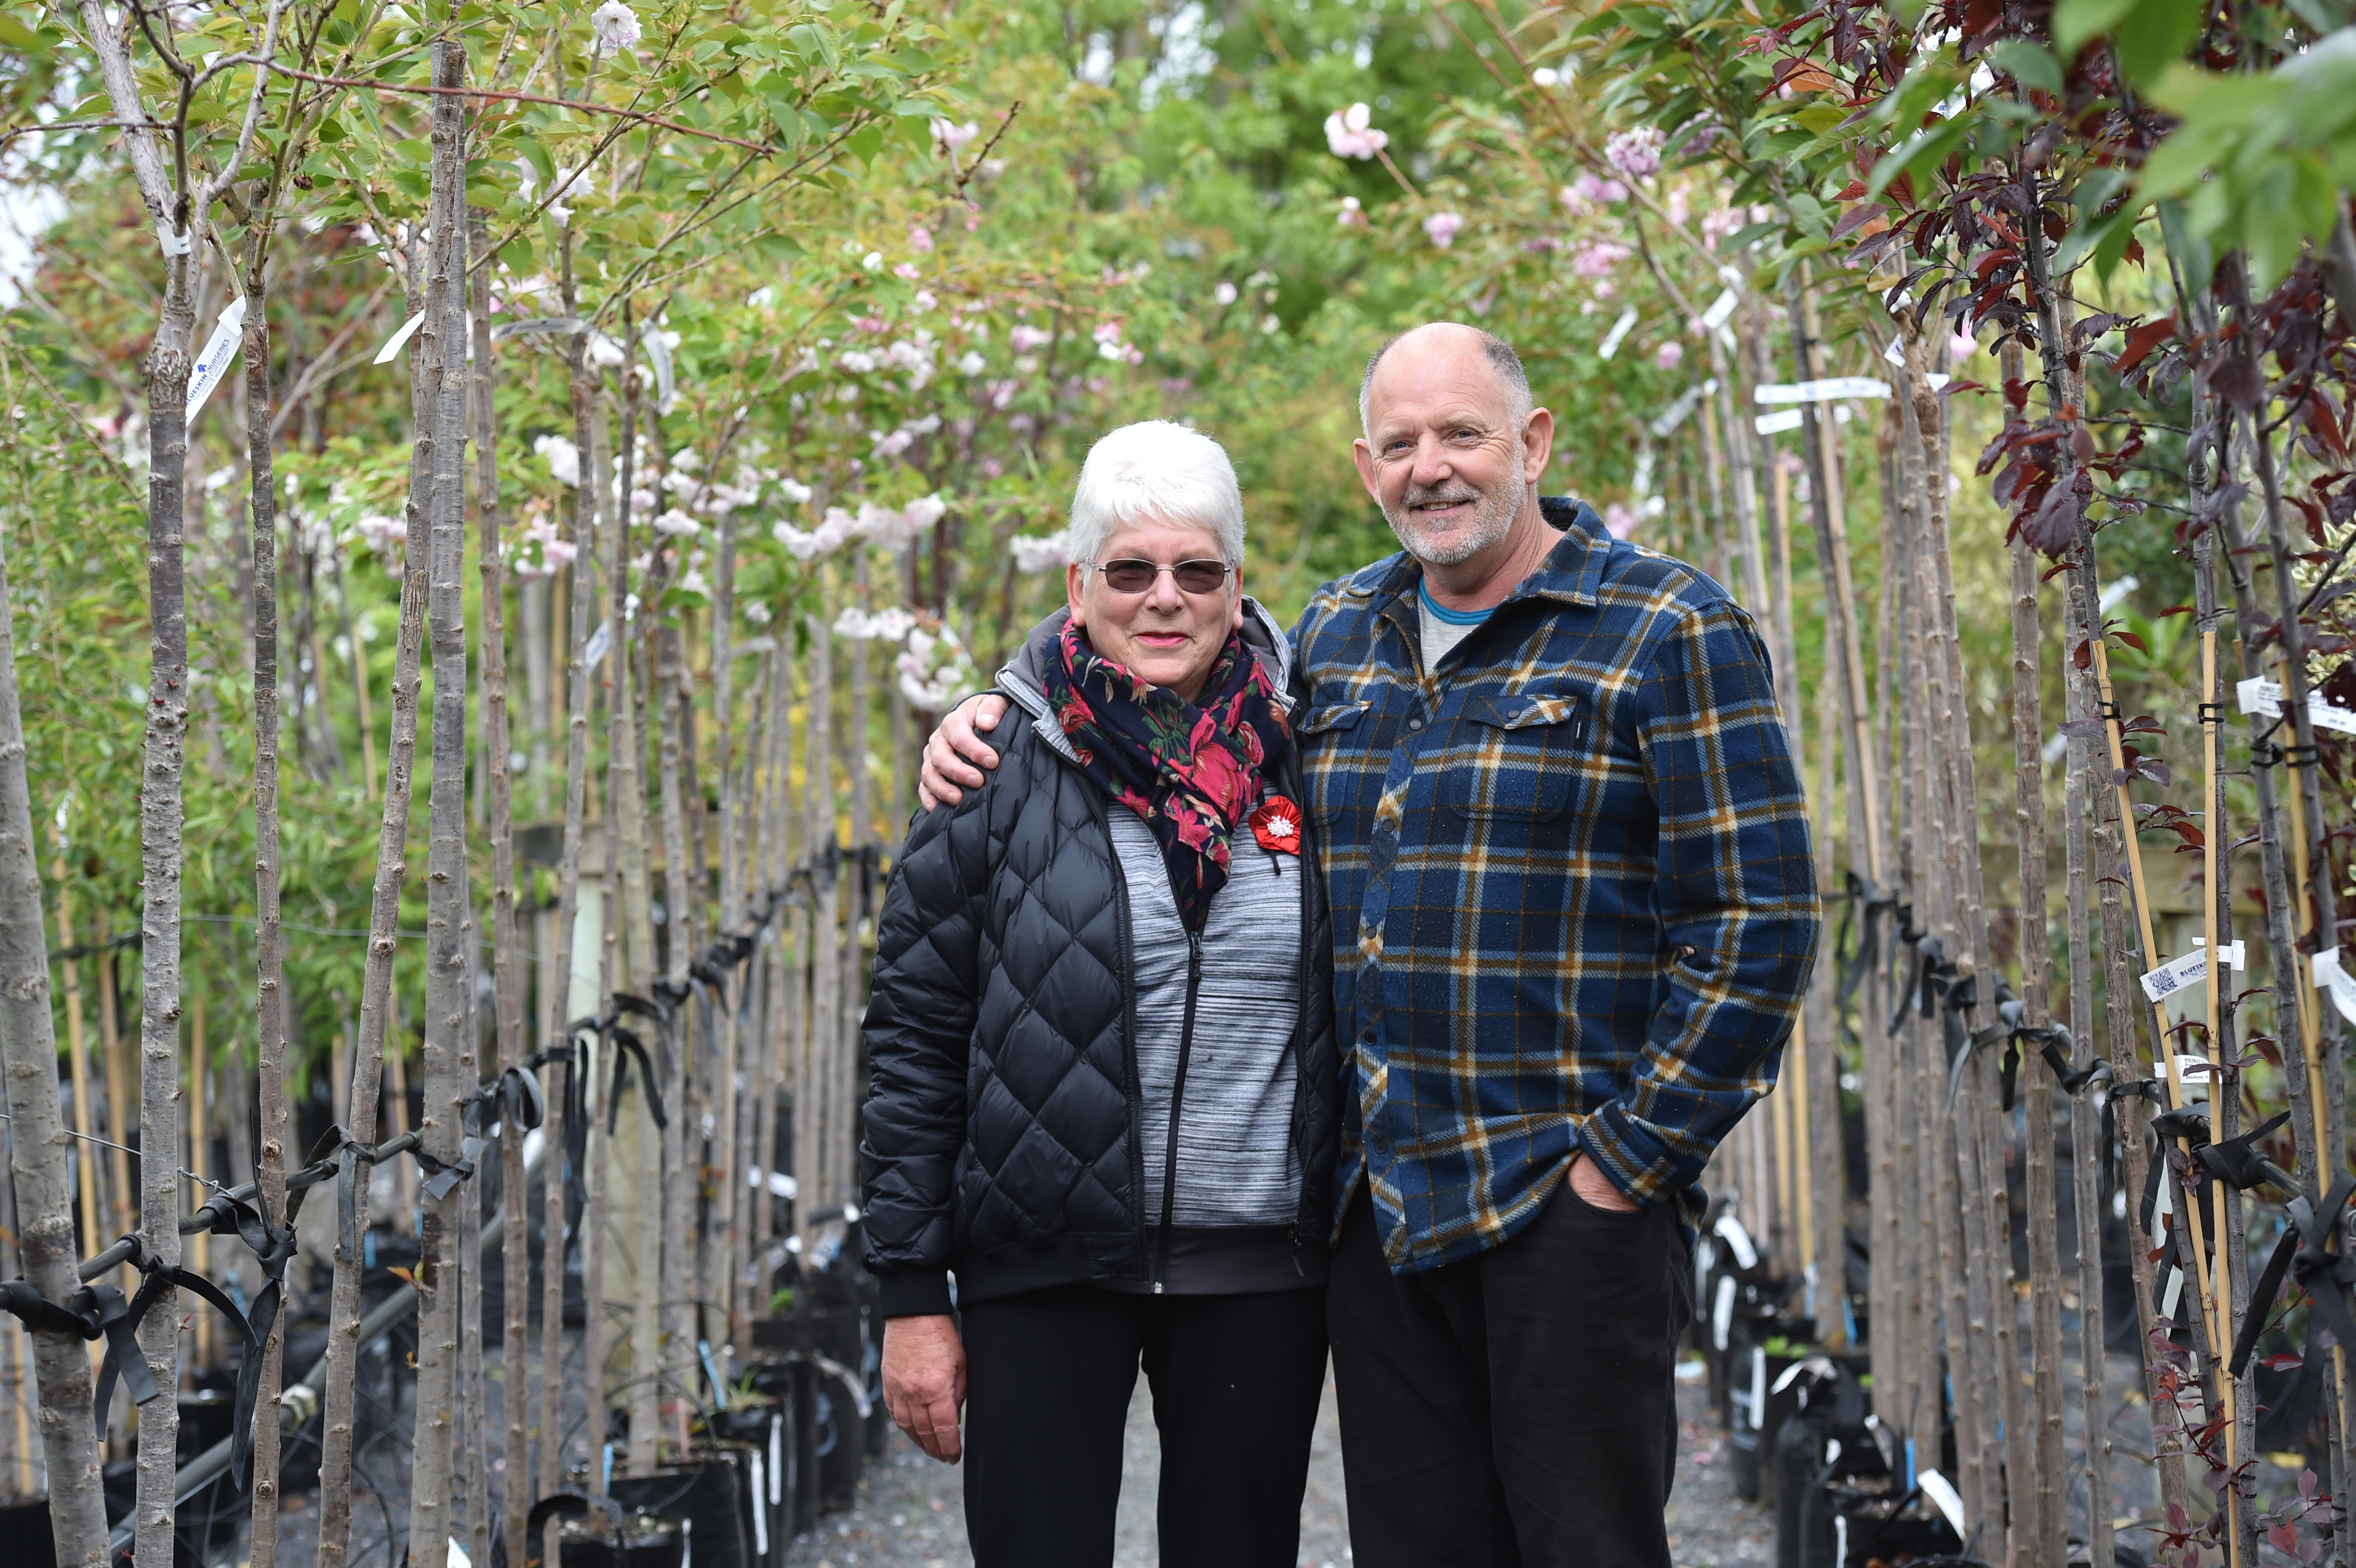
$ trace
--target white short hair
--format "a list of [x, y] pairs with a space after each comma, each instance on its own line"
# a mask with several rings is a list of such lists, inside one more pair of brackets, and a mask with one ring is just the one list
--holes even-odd
[[1076, 484], [1066, 539], [1067, 559], [1074, 563], [1091, 563], [1117, 528], [1147, 519], [1207, 528], [1215, 537], [1224, 560], [1232, 567], [1243, 564], [1245, 525], [1239, 485], [1228, 456], [1216, 441], [1184, 426], [1159, 419], [1126, 425], [1105, 435], [1092, 447]]

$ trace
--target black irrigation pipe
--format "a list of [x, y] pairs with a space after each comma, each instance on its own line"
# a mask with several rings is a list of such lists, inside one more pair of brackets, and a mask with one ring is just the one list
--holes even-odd
[[[230, 1469], [235, 1438], [232, 1433], [177, 1469], [175, 1480], [176, 1507]], [[361, 1319], [353, 1349], [355, 1354], [401, 1325], [415, 1308], [415, 1287], [404, 1283]], [[280, 1397], [281, 1422], [291, 1414], [298, 1427], [315, 1413], [327, 1360], [325, 1353]], [[110, 1534], [107, 1550], [110, 1563], [134, 1545], [135, 1520], [126, 1519]], [[501, 1242], [507, 1216], [504, 1201], [499, 1211], [483, 1223], [480, 1247], [487, 1253]], [[541, 1156], [526, 1165], [526, 1187], [544, 1163], [544, 1147]], [[82, 1265], [85, 1276], [108, 1255], [103, 1252]]]

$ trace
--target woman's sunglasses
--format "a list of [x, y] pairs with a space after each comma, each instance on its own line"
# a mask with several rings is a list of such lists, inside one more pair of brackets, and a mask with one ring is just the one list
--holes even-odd
[[1108, 588], [1116, 592], [1131, 595], [1151, 590], [1162, 571], [1171, 572], [1180, 591], [1195, 595], [1208, 595], [1221, 591], [1231, 568], [1217, 560], [1189, 560], [1167, 567], [1144, 560], [1124, 559], [1094, 563]]

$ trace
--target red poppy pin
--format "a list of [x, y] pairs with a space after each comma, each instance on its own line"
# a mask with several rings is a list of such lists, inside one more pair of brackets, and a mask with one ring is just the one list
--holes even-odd
[[1299, 807], [1284, 797], [1272, 795], [1248, 818], [1248, 824], [1260, 846], [1270, 852], [1298, 856], [1301, 848], [1301, 813]]

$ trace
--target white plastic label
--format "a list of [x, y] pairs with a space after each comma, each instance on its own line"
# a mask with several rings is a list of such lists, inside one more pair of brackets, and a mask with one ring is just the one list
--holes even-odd
[[2204, 949], [2198, 948], [2141, 976], [2141, 985], [2149, 1001], [2156, 1003], [2180, 990], [2205, 981], [2208, 971], [2208, 955]]
[[2329, 990], [2337, 1009], [2344, 1019], [2356, 1023], [2356, 978], [2348, 975], [2341, 966], [2338, 946], [2318, 952], [2313, 958], [2314, 983], [2317, 988]]
[[1803, 410], [1794, 408], [1772, 413], [1754, 416], [1754, 427], [1757, 432], [1762, 435], [1776, 433], [1799, 428], [1805, 419]]
[[1705, 329], [1714, 333], [1726, 323], [1739, 304], [1739, 296], [1735, 289], [1730, 286], [1724, 289], [1700, 318], [1701, 324]]
[[[2282, 715], [2283, 690], [2279, 683], [2260, 677], [2237, 681], [2236, 689], [2241, 712], [2276, 719]], [[2309, 720], [2314, 727], [2346, 733], [2356, 733], [2356, 711], [2328, 703], [2319, 694], [2310, 691], [2308, 698]]]
[[163, 256], [168, 258], [187, 255], [191, 252], [193, 245], [193, 234], [174, 232], [167, 224], [159, 222], [155, 229]]
[[1939, 1509], [1958, 1539], [1967, 1539], [1963, 1501], [1955, 1488], [1937, 1469], [1926, 1469], [1918, 1476], [1918, 1483], [1924, 1495]]
[[1735, 1215], [1722, 1214], [1713, 1228], [1713, 1233], [1727, 1243], [1733, 1253], [1738, 1266], [1746, 1271], [1755, 1268], [1759, 1260], [1755, 1246], [1746, 1229]]
[[373, 363], [380, 365], [390, 362], [402, 348], [422, 325], [425, 318], [425, 313], [422, 311], [408, 319], [386, 342], [374, 356]]
[[1628, 334], [1637, 323], [1637, 314], [1633, 306], [1625, 308], [1598, 348], [1598, 357], [1607, 361], [1612, 358]]
[[1823, 402], [1852, 398], [1877, 399], [1890, 396], [1890, 384], [1873, 378], [1842, 377], [1785, 384], [1773, 383], [1761, 384], [1754, 389], [1754, 402], [1764, 404]]
[[1721, 1275], [1719, 1282], [1712, 1310], [1712, 1332], [1714, 1348], [1720, 1351], [1727, 1349], [1737, 1287], [1736, 1280], [1730, 1275]]
[[241, 330], [247, 309], [247, 297], [241, 293], [224, 309], [209, 341], [194, 364], [188, 383], [185, 415], [186, 422], [193, 423], [214, 390], [221, 383], [241, 344]]

